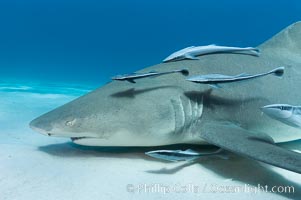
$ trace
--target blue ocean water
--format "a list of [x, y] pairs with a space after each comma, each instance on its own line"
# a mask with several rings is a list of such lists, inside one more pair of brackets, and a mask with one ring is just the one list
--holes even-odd
[[[265, 41], [287, 26], [301, 19], [301, 0], [251, 0], [247, 1], [229, 0], [114, 0], [107, 1], [87, 0], [0, 0], [0, 156], [0, 199], [28, 200], [35, 199], [120, 199], [133, 199], [134, 195], [141, 197], [142, 193], [129, 193], [127, 186], [153, 185], [159, 183], [194, 183], [197, 187], [213, 183], [221, 185], [254, 186], [261, 184], [284, 186], [294, 185], [297, 194], [285, 194], [259, 193], [261, 199], [283, 199], [300, 197], [300, 177], [291, 172], [276, 168], [268, 168], [249, 159], [237, 158], [232, 162], [204, 160], [201, 165], [192, 166], [192, 162], [179, 165], [148, 161], [143, 150], [135, 151], [123, 149], [112, 153], [113, 147], [104, 150], [72, 145], [69, 138], [46, 137], [31, 130], [28, 125], [31, 120], [70, 101], [107, 82], [113, 75], [128, 73], [159, 63], [172, 52], [188, 46], [213, 44], [235, 46], [255, 46]], [[227, 194], [232, 199], [253, 199], [256, 193], [218, 194], [211, 194], [204, 190], [202, 194], [187, 193], [184, 199], [217, 199]], [[146, 193], [142, 199], [152, 199], [161, 198], [162, 194]], [[177, 195], [164, 193], [164, 197], [175, 199], [183, 198], [184, 194], [176, 192]], [[301, 146], [296, 143], [296, 149]]]
[[121, 0], [102, 1], [90, 0], [83, 1], [75, 0], [46, 0], [42, 1], [34, 0], [0, 0], [0, 80], [29, 81], [44, 81], [58, 83], [84, 83], [100, 85], [108, 81], [111, 76], [121, 73], [128, 73], [158, 63], [169, 54], [181, 48], [192, 45], [202, 45], [213, 44], [240, 46], [255, 46], [261, 43], [292, 23], [301, 19], [301, 2], [297, 0], [259, 0], [247, 1], [229, 0], [225, 1], [221, 0], [167, 0], [163, 1], [155, 0], [149, 1], [129, 0], [125, 1]]

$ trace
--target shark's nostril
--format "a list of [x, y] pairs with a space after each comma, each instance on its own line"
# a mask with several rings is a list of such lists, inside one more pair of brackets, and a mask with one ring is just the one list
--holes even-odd
[[72, 119], [74, 120], [70, 120], [66, 121], [65, 125], [70, 127], [74, 125], [76, 121], [76, 119]]
[[33, 128], [33, 130], [45, 135], [50, 135], [49, 131], [51, 130], [51, 126], [48, 122], [44, 121], [39, 118], [35, 118], [37, 119], [32, 120], [29, 125], [32, 130]]

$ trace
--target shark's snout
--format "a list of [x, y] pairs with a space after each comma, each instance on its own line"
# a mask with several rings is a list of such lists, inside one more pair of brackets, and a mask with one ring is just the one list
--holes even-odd
[[37, 118], [33, 120], [32, 120], [29, 125], [30, 128], [35, 131], [44, 135], [46, 135], [50, 136], [51, 134], [50, 132], [51, 128], [50, 124], [48, 124], [44, 122], [38, 118]]
[[29, 127], [35, 131], [44, 135], [50, 136], [67, 137], [73, 137], [71, 136], [77, 137], [81, 137], [81, 135], [72, 133], [72, 129], [76, 122], [76, 118], [66, 117], [61, 114], [62, 113], [57, 113], [54, 111], [45, 114], [33, 120], [29, 123]]

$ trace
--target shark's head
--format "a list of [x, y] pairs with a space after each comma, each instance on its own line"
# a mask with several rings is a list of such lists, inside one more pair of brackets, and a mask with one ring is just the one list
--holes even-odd
[[171, 136], [175, 129], [175, 112], [170, 100], [171, 96], [176, 96], [178, 89], [173, 86], [144, 87], [140, 89], [135, 85], [134, 89], [130, 83], [124, 82], [113, 82], [103, 87], [43, 115], [30, 122], [30, 127], [34, 130], [45, 135], [71, 138], [75, 143], [84, 145], [99, 146], [150, 146], [177, 143], [180, 138]]
[[285, 104], [271, 104], [273, 105], [268, 105], [261, 108], [262, 111], [269, 116], [275, 119], [281, 120], [282, 119], [286, 119], [292, 116], [293, 112], [293, 107], [289, 105]]

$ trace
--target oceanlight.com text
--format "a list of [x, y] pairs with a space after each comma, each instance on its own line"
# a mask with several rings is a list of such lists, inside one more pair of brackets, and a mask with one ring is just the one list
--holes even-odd
[[130, 193], [161, 193], [165, 194], [172, 193], [250, 193], [254, 194], [263, 193], [290, 193], [292, 194], [296, 192], [294, 186], [271, 186], [258, 184], [257, 186], [247, 184], [241, 185], [232, 185], [210, 184], [206, 184], [199, 185], [190, 183], [186, 184], [173, 184], [169, 185], [160, 183], [145, 184], [141, 183], [142, 184], [126, 184], [126, 191]]

